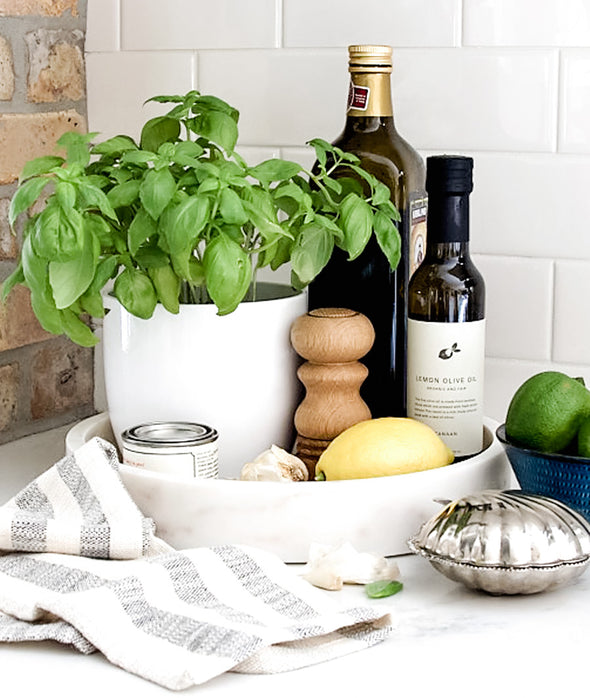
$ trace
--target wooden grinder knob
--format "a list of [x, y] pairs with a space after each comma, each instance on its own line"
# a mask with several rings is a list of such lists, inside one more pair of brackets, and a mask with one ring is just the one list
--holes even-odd
[[299, 369], [297, 374], [306, 389], [306, 395], [295, 414], [295, 426], [298, 436], [296, 444], [297, 455], [305, 462], [312, 476], [318, 458], [333, 438], [352, 425], [372, 417], [370, 411], [360, 395], [360, 388], [368, 373], [368, 369], [359, 361], [371, 348], [375, 338], [373, 326], [366, 316], [358, 312], [343, 308], [322, 308], [311, 311], [295, 320], [291, 329], [291, 342], [296, 352], [307, 361]]

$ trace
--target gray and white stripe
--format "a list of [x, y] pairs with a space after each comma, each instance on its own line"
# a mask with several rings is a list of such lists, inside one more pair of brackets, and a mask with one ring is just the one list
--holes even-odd
[[124, 487], [119, 475], [117, 452], [113, 445], [103, 440], [95, 438], [51, 467], [0, 509], [0, 550], [31, 552], [59, 552], [96, 558], [133, 559], [147, 555], [155, 541], [155, 528], [153, 522], [142, 515]]
[[[214, 549], [196, 549], [135, 561], [117, 562], [52, 554], [26, 555], [14, 553], [0, 558], [0, 610], [25, 620], [36, 620], [48, 612], [73, 629], [66, 633], [64, 627], [39, 631], [40, 639], [47, 637], [76, 645], [72, 638], [83, 638], [114, 663], [169, 688], [179, 689], [204, 682], [224, 671], [282, 671], [312, 664], [369, 646], [384, 639], [391, 629], [384, 613], [376, 607], [344, 609], [292, 573], [272, 555], [237, 546], [224, 546]], [[0, 641], [18, 641], [27, 635], [22, 625], [0, 624]], [[212, 579], [211, 568], [216, 581], [213, 589], [205, 580]], [[268, 608], [269, 614], [260, 614], [261, 605]]]

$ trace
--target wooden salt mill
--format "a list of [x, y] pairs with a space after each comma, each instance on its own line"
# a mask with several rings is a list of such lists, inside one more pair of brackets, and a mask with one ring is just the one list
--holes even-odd
[[315, 475], [315, 466], [321, 454], [333, 439], [344, 430], [361, 421], [371, 418], [370, 410], [360, 395], [360, 388], [368, 373], [368, 368], [358, 361], [372, 348], [375, 336], [373, 326], [366, 316], [353, 310], [342, 308], [322, 308], [312, 310], [296, 319], [291, 328], [291, 343], [295, 350], [306, 361], [296, 372], [306, 389], [306, 395], [296, 411], [294, 420], [297, 433], [294, 451], [306, 464], [311, 480]]

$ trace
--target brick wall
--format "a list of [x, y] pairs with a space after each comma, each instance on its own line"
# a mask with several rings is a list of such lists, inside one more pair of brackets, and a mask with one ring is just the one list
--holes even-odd
[[[31, 158], [55, 152], [55, 141], [67, 130], [86, 130], [86, 101], [84, 51], [86, 12], [86, 0], [0, 0], [0, 281], [15, 267], [21, 240], [21, 230], [11, 231], [7, 221], [7, 211], [22, 165]], [[48, 334], [39, 325], [30, 308], [28, 290], [18, 286], [0, 310], [0, 443], [77, 420], [93, 412], [93, 352], [75, 345], [65, 338]]]

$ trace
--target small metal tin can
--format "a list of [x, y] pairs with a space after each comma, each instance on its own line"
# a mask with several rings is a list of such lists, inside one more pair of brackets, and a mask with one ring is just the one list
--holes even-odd
[[123, 462], [128, 465], [168, 474], [200, 479], [216, 478], [218, 474], [218, 434], [216, 430], [206, 425], [187, 422], [153, 422], [136, 426], [126, 430], [121, 434]]

